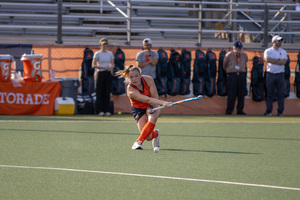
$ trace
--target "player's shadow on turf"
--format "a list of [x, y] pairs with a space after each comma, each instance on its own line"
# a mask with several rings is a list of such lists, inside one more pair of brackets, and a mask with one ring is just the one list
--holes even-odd
[[197, 150], [181, 149], [162, 149], [165, 151], [178, 151], [183, 152], [181, 151], [192, 152], [207, 153], [216, 153], [231, 154], [248, 154], [252, 155], [259, 154], [261, 153], [254, 153], [244, 152], [240, 152], [224, 151], [215, 151], [201, 150]]
[[289, 141], [300, 141], [300, 139], [288, 138], [269, 138], [253, 137], [239, 137], [235, 136], [237, 137], [227, 136], [217, 136], [211, 135], [207, 136], [199, 135], [168, 135], [168, 136], [185, 137], [194, 137], [198, 138], [196, 137], [203, 138], [215, 138], [232, 139], [245, 139], [262, 140], [279, 140], [286, 141], [284, 140]]

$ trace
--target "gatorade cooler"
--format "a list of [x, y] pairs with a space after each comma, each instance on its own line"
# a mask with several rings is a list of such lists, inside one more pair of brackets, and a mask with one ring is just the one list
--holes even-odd
[[62, 87], [62, 89], [60, 93], [60, 97], [72, 97], [75, 103], [75, 108], [74, 113], [77, 114], [77, 94], [78, 86], [80, 85], [79, 82], [78, 78], [62, 77], [57, 77], [56, 80], [59, 81]]
[[75, 106], [75, 102], [74, 102], [73, 98], [69, 97], [59, 97], [55, 99], [54, 111], [55, 115], [74, 115]]
[[41, 63], [42, 55], [28, 54], [24, 54], [21, 59], [22, 62], [23, 60], [23, 78], [25, 82], [41, 82], [42, 78]]
[[0, 55], [0, 81], [5, 82], [9, 82], [11, 79], [11, 75], [12, 63], [14, 62], [14, 58], [10, 55]]

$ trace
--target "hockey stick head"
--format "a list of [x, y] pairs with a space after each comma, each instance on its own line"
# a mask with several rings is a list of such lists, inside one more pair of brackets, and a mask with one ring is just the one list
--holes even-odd
[[173, 103], [172, 105], [175, 105], [186, 102], [200, 99], [201, 97], [202, 99], [202, 95], [199, 95], [199, 96], [187, 99], [186, 99], [179, 101]]
[[202, 98], [203, 96], [202, 95], [198, 95], [196, 98], [197, 100]]

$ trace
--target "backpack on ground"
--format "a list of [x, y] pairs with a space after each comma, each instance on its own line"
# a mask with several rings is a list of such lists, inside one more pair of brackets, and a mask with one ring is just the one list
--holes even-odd
[[156, 66], [156, 75], [155, 82], [157, 90], [159, 95], [166, 95], [167, 93], [167, 83], [168, 65], [168, 55], [161, 47], [157, 52], [159, 56], [157, 65]]
[[253, 101], [258, 101], [256, 102], [263, 101], [265, 98], [265, 83], [263, 65], [264, 67], [264, 62], [262, 58], [255, 56], [253, 59], [253, 65], [251, 73], [251, 82], [250, 86], [252, 90], [252, 97]]
[[295, 72], [295, 79], [294, 83], [295, 87], [295, 93], [298, 98], [300, 98], [300, 51], [298, 55], [297, 54], [297, 58], [298, 58], [296, 67]]
[[179, 94], [180, 92], [180, 85], [181, 81], [184, 76], [183, 68], [181, 65], [181, 58], [180, 54], [176, 51], [175, 50], [171, 50], [171, 53], [170, 58], [168, 64], [168, 83], [167, 81], [168, 94], [174, 96]]
[[216, 93], [216, 76], [217, 68], [216, 64], [217, 58], [215, 53], [210, 50], [209, 49], [206, 53], [206, 62], [205, 79], [205, 95], [209, 96], [210, 97], [214, 96]]
[[226, 86], [227, 80], [227, 76], [226, 72], [223, 67], [223, 63], [226, 53], [226, 51], [224, 50], [222, 50], [219, 55], [219, 60], [218, 71], [217, 88], [217, 94], [220, 96], [227, 96], [227, 91]]
[[96, 114], [95, 104], [96, 100], [96, 96], [95, 93], [91, 95], [87, 95], [79, 94], [77, 96], [77, 114]]
[[115, 75], [115, 71], [116, 72], [120, 70], [124, 70], [125, 59], [125, 55], [123, 51], [119, 48], [118, 48], [115, 53], [114, 66], [115, 64], [113, 73], [114, 75], [112, 85], [112, 94], [116, 95], [120, 95], [125, 93], [125, 86], [124, 79], [123, 77], [119, 77]]
[[290, 93], [290, 73], [291, 75], [290, 68], [290, 58], [288, 54], [287, 57], [287, 61], [285, 65], [285, 73], [284, 71], [285, 79], [285, 84], [284, 95], [285, 99], [287, 97], [289, 97]]
[[89, 95], [95, 92], [95, 87], [94, 72], [94, 68], [92, 68], [92, 64], [93, 56], [94, 54], [92, 50], [88, 48], [87, 47], [84, 51], [84, 55], [81, 68], [81, 72], [82, 90], [82, 94], [89, 94]]
[[196, 96], [200, 95], [204, 95], [205, 76], [205, 72], [206, 58], [205, 53], [199, 49], [197, 49], [195, 53], [195, 57], [193, 71], [193, 76], [192, 80], [193, 84], [193, 94]]
[[184, 76], [182, 80], [181, 79], [180, 90], [180, 95], [186, 95], [190, 94], [190, 89], [191, 71], [191, 61], [192, 59], [191, 52], [184, 49], [181, 52], [181, 63], [183, 70]]

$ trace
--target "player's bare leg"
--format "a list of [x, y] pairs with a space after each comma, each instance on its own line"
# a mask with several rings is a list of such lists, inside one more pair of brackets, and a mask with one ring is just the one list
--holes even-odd
[[[140, 118], [138, 122], [137, 123], [138, 128], [141, 134], [132, 147], [132, 149], [143, 149], [142, 146], [144, 140], [151, 140], [158, 137], [160, 132], [160, 131], [154, 130], [155, 125], [158, 118], [160, 114], [160, 111], [155, 111], [157, 112], [151, 113], [146, 112], [146, 114]], [[157, 144], [157, 141], [156, 142]]]

